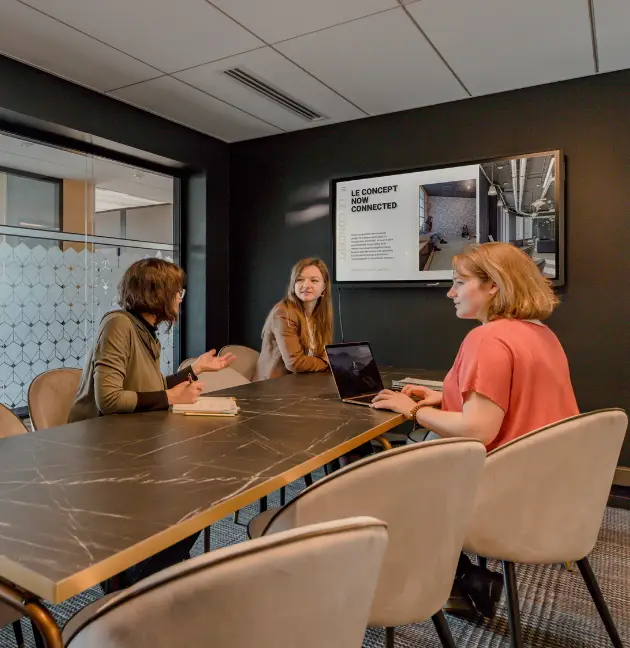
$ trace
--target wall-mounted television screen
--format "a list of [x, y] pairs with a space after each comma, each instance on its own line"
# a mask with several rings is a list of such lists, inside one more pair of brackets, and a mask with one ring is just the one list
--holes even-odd
[[564, 284], [564, 160], [560, 151], [548, 151], [515, 157], [454, 166], [378, 174], [333, 180], [331, 189], [334, 236], [334, 279], [336, 283], [366, 285], [375, 283], [444, 285], [452, 279], [452, 259], [469, 244], [496, 241], [508, 242], [520, 248], [534, 260], [540, 271], [556, 285]]

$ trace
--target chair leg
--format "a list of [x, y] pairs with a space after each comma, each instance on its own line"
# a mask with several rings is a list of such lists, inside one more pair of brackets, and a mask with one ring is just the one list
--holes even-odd
[[[267, 510], [268, 506], [267, 496], [263, 496], [259, 501], [259, 512], [261, 513]], [[240, 509], [234, 513], [233, 523], [237, 525], [246, 527], [248, 525], [239, 522], [239, 517]], [[281, 499], [283, 495], [282, 491], [284, 491], [284, 486], [281, 490]]]
[[36, 648], [46, 648], [46, 646], [43, 638], [39, 631], [33, 622], [31, 620], [31, 625], [34, 637], [35, 644]]
[[19, 620], [12, 623], [13, 630], [18, 648], [25, 648], [24, 639], [20, 620]]
[[449, 626], [443, 611], [441, 610], [433, 616], [432, 620], [443, 648], [456, 648]]
[[205, 527], [203, 531], [203, 537], [204, 553], [206, 553], [210, 552], [211, 548], [210, 539], [211, 541], [211, 528], [209, 527]]
[[311, 473], [307, 473], [309, 474], [304, 475], [304, 480], [306, 487], [310, 487], [313, 483], [313, 479]]
[[395, 628], [393, 627], [387, 627], [386, 630], [386, 648], [394, 648], [395, 646]]
[[285, 506], [286, 502], [286, 489], [283, 485], [280, 490], [280, 507]]
[[515, 566], [512, 562], [502, 561], [506, 594], [508, 618], [511, 637], [511, 644], [512, 648], [523, 648], [520, 614]]
[[485, 557], [478, 556], [478, 566], [483, 568], [487, 569], [487, 558]]
[[583, 578], [595, 605], [607, 631], [612, 643], [615, 648], [623, 648], [622, 642], [600, 588], [587, 558], [577, 561], [578, 568], [579, 568]]

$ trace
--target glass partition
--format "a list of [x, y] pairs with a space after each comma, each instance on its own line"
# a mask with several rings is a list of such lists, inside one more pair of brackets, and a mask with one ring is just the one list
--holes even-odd
[[[26, 406], [28, 388], [33, 378], [47, 370], [60, 367], [82, 367], [103, 315], [117, 307], [117, 286], [126, 268], [137, 259], [154, 256], [178, 262], [179, 250], [175, 244], [174, 191], [175, 179], [110, 161], [23, 140], [0, 133], [0, 322], [0, 402], [11, 409]], [[171, 331], [160, 331], [162, 346], [162, 372], [173, 373], [177, 361], [174, 342], [178, 331], [175, 326]]]

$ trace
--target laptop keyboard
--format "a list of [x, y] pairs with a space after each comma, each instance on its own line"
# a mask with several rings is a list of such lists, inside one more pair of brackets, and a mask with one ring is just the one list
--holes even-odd
[[375, 395], [373, 393], [372, 395], [368, 395], [356, 397], [354, 397], [350, 399], [354, 402], [369, 403], [370, 405]]

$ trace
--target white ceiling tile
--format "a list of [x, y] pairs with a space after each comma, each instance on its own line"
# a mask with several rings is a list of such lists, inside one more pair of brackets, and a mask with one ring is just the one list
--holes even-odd
[[253, 49], [263, 44], [260, 40], [204, 0], [26, 0], [28, 4], [37, 8], [74, 27], [166, 72], [172, 72]]
[[98, 90], [104, 91], [145, 80], [160, 75], [157, 70], [99, 42], [36, 11], [15, 0], [0, 0], [0, 51], [8, 55], [50, 72]]
[[605, 72], [630, 68], [630, 2], [626, 0], [594, 0], [594, 10], [600, 72]]
[[467, 95], [402, 9], [397, 9], [368, 17], [285, 42], [275, 46], [281, 51], [324, 82], [370, 114], [386, 113], [459, 99]]
[[224, 103], [172, 77], [163, 77], [114, 91], [110, 95], [210, 135], [229, 142], [264, 136], [281, 132], [281, 130]]
[[574, 0], [528, 0], [507, 2], [503, 0], [476, 0], [472, 2], [457, 0], [424, 0], [408, 6], [408, 10], [473, 95], [485, 94], [547, 83], [594, 73], [588, 9], [587, 3]]
[[213, 4], [222, 9], [240, 23], [251, 30], [268, 43], [273, 43], [325, 28], [399, 6], [397, 0], [211, 0]]
[[[213, 95], [247, 111], [285, 130], [297, 130], [306, 127], [363, 117], [364, 113], [335, 93], [271, 48], [263, 48], [179, 73], [175, 76]], [[224, 74], [225, 70], [237, 67], [241, 68], [328, 118], [320, 121], [311, 123]]]

